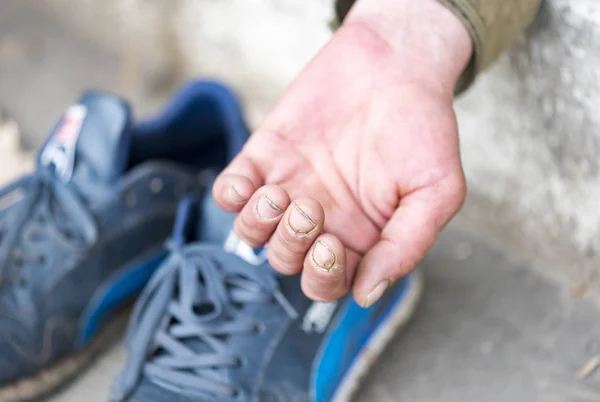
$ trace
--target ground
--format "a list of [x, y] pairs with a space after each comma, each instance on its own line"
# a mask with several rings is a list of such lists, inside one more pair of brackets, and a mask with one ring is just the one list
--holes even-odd
[[[574, 289], [575, 294], [562, 294], [558, 288], [537, 276], [526, 266], [513, 261], [474, 234], [464, 229], [459, 220], [446, 231], [422, 265], [426, 278], [425, 293], [412, 321], [401, 331], [375, 367], [355, 401], [360, 402], [435, 401], [454, 402], [475, 401], [498, 402], [590, 402], [600, 400], [600, 372], [591, 371], [600, 352], [600, 322], [596, 308], [577, 297], [579, 289]], [[123, 360], [124, 353], [121, 347], [116, 347], [85, 375], [63, 394], [56, 398], [56, 402], [80, 402], [84, 395], [87, 402], [104, 402], [111, 379]]]
[[[541, 276], [526, 263], [527, 258], [501, 246], [466, 220], [459, 217], [442, 236], [422, 265], [426, 278], [425, 294], [414, 318], [398, 335], [391, 346], [377, 363], [356, 400], [369, 402], [416, 401], [448, 401], [579, 402], [600, 400], [600, 371], [594, 372], [600, 358], [600, 324], [598, 308], [581, 298], [586, 286], [572, 288], [558, 285]], [[116, 89], [119, 58], [78, 37], [46, 16], [16, 0], [2, 0], [0, 7], [0, 108], [19, 121], [24, 145], [34, 147], [39, 144], [53, 120], [83, 87], [89, 86]], [[124, 356], [122, 348], [117, 346], [63, 393], [52, 400], [58, 402], [105, 402], [111, 379], [119, 368]], [[29, 167], [29, 157], [16, 155], [6, 130], [0, 130], [0, 180]]]

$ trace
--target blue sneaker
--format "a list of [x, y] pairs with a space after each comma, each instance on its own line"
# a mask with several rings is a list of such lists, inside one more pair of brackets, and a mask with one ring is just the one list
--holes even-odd
[[[329, 303], [312, 302], [301, 293], [299, 276], [288, 277], [277, 274], [267, 263], [264, 249], [252, 249], [233, 235], [229, 235], [223, 246], [217, 242], [231, 226], [231, 216], [220, 212], [211, 201], [206, 201], [202, 213], [194, 213], [193, 202], [188, 199], [182, 203], [173, 236], [169, 243], [170, 255], [149, 282], [135, 308], [127, 340], [128, 360], [113, 385], [111, 392], [111, 402], [305, 402], [348, 401], [356, 390], [363, 376], [397, 331], [413, 313], [421, 292], [421, 279], [418, 272], [410, 275], [398, 283], [378, 302], [368, 309], [361, 308], [349, 297], [339, 302]], [[195, 215], [200, 215], [201, 229], [195, 229]]]
[[237, 100], [230, 91], [216, 83], [196, 81], [183, 89], [159, 117], [134, 125], [127, 102], [108, 94], [89, 92], [66, 111], [38, 155], [35, 173], [16, 181], [0, 191], [0, 200], [5, 206], [0, 212], [0, 402], [32, 400], [48, 393], [80, 371], [116, 334], [110, 320], [140, 291], [164, 256], [164, 242], [170, 233], [179, 201], [186, 194], [202, 195], [208, 186], [207, 177], [221, 169], [241, 148], [248, 135]]

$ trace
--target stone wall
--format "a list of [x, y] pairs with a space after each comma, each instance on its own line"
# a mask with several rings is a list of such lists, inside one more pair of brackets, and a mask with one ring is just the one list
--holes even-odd
[[[470, 193], [462, 218], [501, 241], [518, 255], [533, 256], [543, 271], [564, 283], [575, 284], [593, 279], [600, 268], [594, 265], [600, 246], [597, 230], [600, 223], [600, 210], [597, 206], [600, 194], [599, 165], [596, 156], [600, 149], [600, 5], [597, 0], [547, 0], [535, 23], [516, 45], [457, 102], [463, 157]], [[329, 37], [328, 23], [332, 16], [331, 1], [279, 0], [140, 0], [95, 2], [90, 0], [45, 0], [45, 5], [87, 35], [111, 49], [120, 49], [125, 80], [137, 94], [151, 92], [157, 88], [169, 88], [187, 77], [199, 74], [215, 76], [229, 81], [242, 93], [254, 124], [260, 121], [286, 86]]]
[[593, 0], [554, 0], [545, 2], [532, 28], [495, 67], [479, 80], [476, 86], [457, 103], [464, 162], [470, 185], [471, 201], [464, 210], [466, 215], [494, 230], [518, 248], [524, 247], [543, 260], [543, 267], [557, 278], [580, 282], [595, 278], [600, 269], [595, 263], [600, 252], [600, 209], [598, 203], [600, 188], [598, 155], [600, 151], [600, 3]]

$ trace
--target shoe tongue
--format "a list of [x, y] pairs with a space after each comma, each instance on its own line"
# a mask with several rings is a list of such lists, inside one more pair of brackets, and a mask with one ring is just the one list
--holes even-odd
[[223, 244], [224, 251], [238, 256], [246, 262], [252, 265], [261, 265], [267, 261], [266, 254], [266, 246], [255, 248], [251, 247], [237, 236], [232, 230], [233, 224], [236, 214], [225, 212], [217, 205], [209, 191], [206, 196], [202, 199], [200, 206], [200, 211], [197, 228], [196, 239], [205, 242]]
[[54, 173], [58, 178], [66, 183], [73, 182], [85, 193], [85, 189], [90, 188], [91, 182], [95, 186], [110, 186], [118, 180], [124, 170], [131, 137], [131, 108], [124, 100], [112, 95], [96, 92], [88, 92], [81, 97], [77, 103], [68, 108], [58, 123], [40, 152], [38, 159], [39, 164], [53, 169]]
[[221, 243], [225, 252], [236, 255], [250, 265], [261, 265], [267, 261], [266, 254], [266, 247], [252, 248], [234, 233], [232, 229], [235, 214], [225, 212], [218, 207], [209, 192], [201, 201], [193, 197], [184, 197], [180, 202], [175, 221], [172, 239], [178, 246], [191, 242]]

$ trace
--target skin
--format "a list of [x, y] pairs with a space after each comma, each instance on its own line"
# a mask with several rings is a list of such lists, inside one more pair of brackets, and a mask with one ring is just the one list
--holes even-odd
[[460, 20], [436, 0], [359, 0], [337, 33], [295, 80], [238, 156], [218, 178], [213, 189], [213, 197], [224, 210], [239, 213], [234, 228], [237, 234], [254, 247], [269, 242], [268, 257], [273, 268], [284, 274], [302, 274], [302, 289], [309, 298], [322, 301], [336, 300], [352, 290], [356, 302], [366, 307], [377, 301], [389, 286], [413, 270], [433, 244], [442, 229], [461, 208], [467, 190], [460, 158], [456, 120], [453, 108], [453, 88], [472, 55], [472, 40]]

